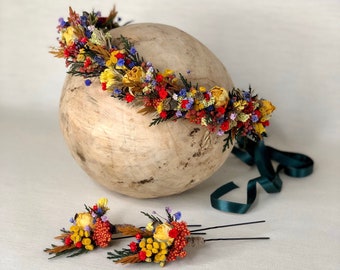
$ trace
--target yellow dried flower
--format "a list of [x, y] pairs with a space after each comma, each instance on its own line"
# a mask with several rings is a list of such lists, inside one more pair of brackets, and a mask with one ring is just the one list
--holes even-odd
[[132, 70], [127, 71], [127, 72], [122, 79], [122, 83], [126, 86], [130, 86], [129, 87], [135, 86], [141, 83], [143, 78], [145, 77], [145, 73], [142, 67], [140, 66], [136, 66], [131, 69]]
[[139, 247], [143, 249], [144, 247], [145, 249], [146, 243], [144, 239], [139, 243]]
[[200, 86], [199, 89], [200, 92], [206, 92], [206, 87]]
[[151, 231], [153, 231], [154, 227], [153, 226], [153, 222], [151, 222], [147, 224], [146, 229], [146, 230]]
[[157, 109], [158, 114], [160, 114], [163, 110], [163, 102], [159, 102], [156, 109]]
[[223, 88], [218, 86], [214, 86], [210, 91], [211, 91], [212, 96], [215, 100], [215, 107], [221, 107], [226, 105], [229, 101], [229, 95], [227, 90]]
[[83, 238], [82, 240], [82, 244], [85, 246], [92, 244], [91, 243], [91, 239], [89, 238]]
[[162, 75], [165, 77], [166, 77], [170, 76], [174, 74], [174, 71], [170, 69], [165, 69], [165, 70]]
[[87, 237], [91, 236], [90, 235], [90, 231], [85, 230], [84, 232], [84, 236]]
[[86, 245], [85, 248], [87, 250], [91, 251], [95, 248], [94, 247], [91, 243], [90, 245]]
[[167, 249], [167, 246], [165, 242], [161, 242], [160, 245], [160, 249], [165, 250]]
[[100, 198], [97, 202], [97, 206], [101, 208], [106, 208], [108, 201], [108, 199], [103, 197], [104, 198]]
[[248, 114], [246, 114], [242, 112], [243, 113], [239, 113], [237, 117], [238, 120], [244, 123], [245, 122], [250, 118], [250, 115]]
[[262, 115], [261, 120], [263, 122], [269, 120], [271, 113], [276, 109], [274, 105], [271, 102], [267, 100], [261, 100], [261, 107], [259, 109]]
[[158, 241], [159, 242], [163, 242], [172, 243], [174, 239], [169, 236], [169, 232], [172, 228], [169, 224], [165, 223], [161, 224], [156, 227], [154, 235], [153, 234], [154, 239]]
[[106, 87], [108, 88], [116, 83], [114, 71], [110, 68], [106, 68], [100, 75], [100, 82], [102, 83], [106, 83]]
[[147, 257], [151, 257], [153, 253], [152, 252], [151, 250], [146, 250], [146, 255]]
[[261, 134], [265, 132], [265, 129], [262, 123], [255, 123], [254, 125], [255, 131], [259, 134]]
[[146, 242], [149, 244], [153, 243], [153, 238], [149, 237], [151, 238], [147, 238]]
[[67, 29], [62, 32], [62, 40], [64, 40], [67, 46], [72, 45], [74, 41], [74, 40], [76, 37], [74, 32], [74, 28], [71, 26], [70, 26], [66, 28]]
[[73, 224], [70, 228], [70, 231], [73, 232], [78, 232], [80, 229], [78, 226], [74, 225]]
[[85, 230], [85, 229], [88, 225], [91, 229], [94, 225], [93, 222], [93, 218], [91, 214], [88, 212], [84, 212], [86, 213], [79, 213], [77, 216], [76, 221], [76, 225], [80, 227], [81, 229]]
[[241, 100], [234, 102], [233, 107], [234, 105], [234, 108], [240, 111], [243, 111], [245, 107], [246, 105], [247, 107], [248, 102], [245, 100]]
[[82, 62], [84, 62], [86, 57], [85, 56], [85, 51], [82, 47], [79, 51], [79, 54], [77, 56], [77, 61]]

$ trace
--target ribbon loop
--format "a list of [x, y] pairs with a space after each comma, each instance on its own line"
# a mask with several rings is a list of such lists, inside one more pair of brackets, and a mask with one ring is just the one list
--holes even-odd
[[[282, 169], [286, 175], [298, 178], [310, 175], [313, 171], [314, 162], [311, 158], [303, 154], [281, 151], [271, 147], [265, 146], [263, 141], [255, 142], [248, 140], [247, 142], [243, 139], [237, 143], [242, 146], [242, 148], [234, 147], [232, 153], [234, 154], [249, 166], [256, 165], [261, 176], [250, 180], [249, 179], [247, 186], [247, 204], [228, 201], [219, 198], [238, 187], [234, 182], [230, 182], [220, 187], [213, 192], [210, 197], [212, 207], [225, 212], [240, 213], [246, 213], [256, 199], [256, 183], [260, 184], [263, 189], [268, 193], [276, 193], [281, 191], [282, 185], [282, 181], [279, 175], [279, 173]], [[278, 162], [279, 164], [276, 170], [274, 168], [272, 164], [272, 160]]]

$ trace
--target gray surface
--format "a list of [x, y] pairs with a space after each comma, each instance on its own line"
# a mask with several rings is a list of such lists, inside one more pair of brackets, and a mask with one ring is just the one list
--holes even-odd
[[[227, 197], [239, 201], [245, 201], [246, 180], [257, 175], [256, 169], [250, 169], [232, 156], [213, 177], [194, 189], [176, 196], [149, 200], [137, 200], [109, 192], [90, 179], [73, 160], [66, 148], [58, 126], [58, 101], [65, 73], [63, 61], [48, 54], [48, 47], [55, 44], [57, 18], [67, 15], [67, 9], [70, 4], [78, 11], [96, 8], [106, 12], [112, 7], [112, 1], [50, 1], [34, 0], [30, 1], [2, 1], [0, 15], [1, 74], [0, 79], [0, 179], [1, 183], [0, 210], [0, 269], [148, 269], [159, 266], [139, 265], [124, 267], [114, 264], [105, 258], [107, 250], [99, 250], [77, 258], [49, 261], [42, 250], [50, 244], [60, 228], [69, 225], [68, 220], [75, 212], [83, 210], [83, 203], [90, 204], [103, 196], [109, 197], [110, 221], [120, 223], [127, 222], [142, 225], [147, 221], [138, 211], [160, 211], [167, 205], [182, 211], [184, 218], [190, 223], [200, 223], [206, 226], [263, 219], [268, 221], [263, 224], [212, 231], [209, 236], [271, 236], [270, 241], [221, 242], [209, 243], [203, 248], [191, 251], [185, 259], [166, 265], [168, 269], [339, 269], [340, 261], [340, 210], [339, 196], [340, 186], [338, 168], [340, 147], [339, 140], [340, 30], [340, 1], [284, 1], [274, 0], [242, 1], [236, 0], [212, 1], [146, 1], [120, 0], [115, 2], [124, 21], [147, 22], [165, 23], [179, 27], [202, 41], [225, 63], [235, 84], [243, 89], [251, 84], [260, 95], [272, 101], [277, 107], [268, 131], [267, 144], [283, 150], [300, 152], [310, 155], [316, 162], [314, 175], [298, 180], [283, 176], [283, 190], [280, 194], [268, 195], [261, 188], [255, 206], [245, 215], [228, 214], [217, 211], [210, 207], [209, 196], [214, 189], [232, 179], [242, 187]], [[119, 241], [111, 249], [123, 247], [129, 242]]]

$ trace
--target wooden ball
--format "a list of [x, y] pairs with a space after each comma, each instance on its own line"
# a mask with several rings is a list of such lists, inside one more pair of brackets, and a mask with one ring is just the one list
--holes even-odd
[[[220, 137], [208, 131], [206, 127], [194, 124], [184, 119], [163, 122], [155, 126], [149, 126], [155, 116], [153, 113], [145, 115], [138, 113], [140, 107], [112, 97], [110, 93], [102, 90], [99, 78], [93, 78], [91, 86], [85, 86], [83, 77], [68, 75], [64, 84], [60, 102], [60, 124], [63, 135], [72, 155], [89, 176], [110, 190], [136, 198], [156, 198], [180, 193], [193, 187], [206, 180], [216, 172], [225, 161], [232, 149], [222, 152], [224, 136]], [[187, 77], [188, 81], [209, 88], [217, 85], [230, 90], [233, 84], [224, 66], [209, 49], [193, 37], [178, 29], [167, 25], [144, 23], [125, 26], [114, 29], [110, 32], [116, 43], [121, 34], [131, 41], [145, 61], [149, 61], [161, 72], [168, 68]], [[186, 74], [189, 69], [191, 74]]]

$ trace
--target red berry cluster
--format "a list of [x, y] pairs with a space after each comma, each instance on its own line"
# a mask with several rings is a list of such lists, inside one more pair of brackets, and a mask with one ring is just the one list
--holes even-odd
[[110, 221], [102, 221], [102, 219], [97, 217], [96, 224], [93, 236], [93, 240], [95, 241], [96, 245], [100, 247], [104, 247], [108, 246], [108, 245], [111, 240], [112, 234], [110, 228], [111, 230], [111, 226], [109, 222]]
[[186, 222], [178, 222], [174, 221], [170, 223], [173, 227], [178, 233], [176, 238], [175, 238], [167, 256], [167, 261], [172, 261], [176, 260], [177, 257], [181, 257], [181, 258], [185, 257], [187, 253], [184, 250], [185, 246], [187, 245], [187, 241], [186, 237], [190, 235], [190, 231], [188, 230]]

